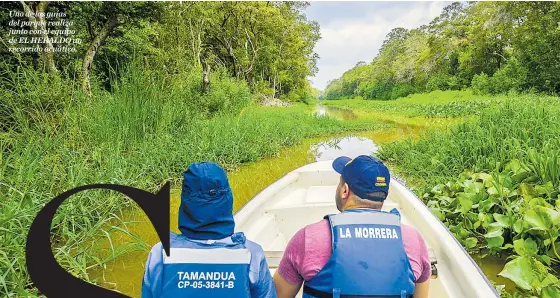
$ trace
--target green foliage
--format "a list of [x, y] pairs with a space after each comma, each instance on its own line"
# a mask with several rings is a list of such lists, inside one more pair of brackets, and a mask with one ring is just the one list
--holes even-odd
[[490, 78], [483, 72], [484, 73], [474, 75], [471, 84], [474, 94], [489, 94], [493, 93], [493, 90], [491, 85]]
[[505, 99], [501, 97], [478, 96], [468, 91], [442, 91], [438, 90], [429, 93], [417, 94], [411, 94], [406, 97], [391, 101], [363, 101], [359, 98], [348, 100], [327, 101], [323, 104], [348, 108], [355, 110], [363, 110], [366, 112], [376, 111], [380, 114], [396, 114], [411, 117], [415, 117], [420, 116], [430, 118], [452, 118], [456, 117], [477, 115], [495, 102]]
[[[498, 163], [512, 159], [519, 159], [531, 166], [537, 168], [541, 179], [545, 179], [557, 185], [557, 171], [553, 169], [560, 148], [556, 136], [560, 134], [559, 106], [557, 98], [528, 96], [507, 100], [488, 109], [482, 110], [475, 120], [462, 123], [446, 131], [434, 131], [417, 142], [399, 142], [387, 145], [383, 149], [380, 155], [387, 159], [395, 162], [407, 169], [408, 173], [420, 177], [430, 177], [432, 182], [444, 182], [450, 177], [456, 177], [465, 169], [471, 169], [476, 171], [494, 169]], [[540, 160], [530, 157], [536, 155], [542, 156], [544, 152], [549, 158], [546, 166], [536, 164]], [[533, 150], [536, 154], [530, 155]]]
[[[82, 66], [95, 37], [106, 31], [106, 36], [95, 50], [91, 73], [93, 88], [109, 89], [116, 69], [121, 65], [128, 65], [139, 58], [145, 70], [178, 74], [208, 66], [210, 73], [219, 72], [222, 79], [226, 75], [237, 80], [244, 80], [251, 91], [257, 93], [262, 91], [276, 97], [296, 92], [293, 98], [300, 100], [311, 96], [307, 77], [317, 73], [316, 62], [318, 56], [312, 51], [320, 36], [318, 23], [307, 20], [303, 11], [308, 4], [301, 2], [250, 2], [240, 3], [218, 2], [181, 3], [145, 2], [128, 3], [106, 2], [52, 2], [47, 4], [46, 12], [64, 12], [73, 24], [71, 29], [77, 32], [72, 36], [84, 42], [76, 45], [76, 53], [53, 53], [53, 65], [63, 80], [73, 83], [82, 76]], [[44, 71], [44, 56], [31, 53], [15, 54], [3, 51], [0, 56], [6, 70], [16, 73], [21, 64], [32, 65], [35, 70]], [[23, 3], [5, 3], [0, 4], [0, 20], [7, 23], [9, 19], [8, 12], [12, 10], [23, 10]], [[9, 34], [6, 28], [0, 28], [0, 38], [6, 41]], [[33, 9], [38, 3], [26, 2]], [[202, 81], [202, 75], [197, 80]]]
[[429, 78], [427, 83], [426, 84], [426, 91], [429, 92], [437, 90], [457, 90], [461, 89], [461, 87], [456, 77], [455, 76], [443, 75], [434, 75]]
[[398, 98], [407, 96], [415, 92], [415, 90], [413, 86], [407, 83], [400, 83], [394, 85], [391, 91], [391, 94], [390, 99], [396, 99]]
[[50, 127], [58, 125], [61, 112], [65, 107], [81, 96], [71, 87], [74, 83], [59, 76], [51, 76], [45, 73], [37, 72], [28, 67], [22, 66], [13, 71], [5, 71], [0, 77], [0, 125], [0, 132], [13, 129], [19, 131], [27, 129]]
[[353, 68], [345, 72], [342, 77], [330, 82], [325, 91], [325, 99], [351, 98], [360, 95], [366, 99], [378, 99], [385, 100], [407, 95], [409, 92], [399, 90], [392, 92], [393, 87], [408, 83], [416, 91], [453, 90], [463, 89], [471, 85], [476, 94], [497, 94], [532, 90], [554, 93], [560, 92], [560, 64], [557, 58], [560, 52], [560, 47], [556, 46], [560, 41], [560, 33], [557, 22], [560, 17], [560, 4], [556, 2], [476, 2], [464, 3], [456, 2], [444, 8], [443, 12], [429, 24], [416, 29], [408, 30], [401, 28], [394, 28], [387, 36], [379, 52], [370, 64], [359, 63]]
[[513, 57], [505, 66], [497, 71], [490, 77], [483, 73], [474, 75], [471, 85], [475, 94], [503, 94], [512, 91], [519, 92], [523, 90], [523, 87], [527, 80], [527, 69], [523, 66]]
[[526, 68], [517, 61], [519, 60], [512, 58], [504, 67], [500, 69], [492, 76], [493, 90], [493, 94], [506, 93], [513, 90], [519, 92], [523, 90], [524, 83], [526, 85], [528, 72]]
[[510, 279], [523, 289], [538, 295], [545, 288], [549, 291], [560, 291], [550, 265], [560, 261], [556, 245], [552, 242], [558, 242], [560, 223], [560, 210], [549, 203], [556, 201], [559, 191], [554, 188], [542, 191], [547, 186], [535, 182], [528, 166], [523, 164], [518, 160], [513, 160], [500, 169], [489, 174], [483, 173], [462, 172], [457, 180], [434, 186], [430, 191], [424, 193], [423, 198], [434, 213], [439, 215], [448, 227], [468, 250], [476, 252], [484, 249], [493, 254], [508, 252], [515, 253], [513, 259], [506, 264], [500, 275]]
[[457, 125], [446, 131], [433, 132], [417, 141], [401, 141], [384, 146], [380, 153], [380, 157], [393, 162], [408, 175], [417, 180], [422, 187], [418, 190], [427, 205], [446, 225], [469, 251], [513, 255], [500, 274], [516, 283], [525, 293], [545, 297], [555, 297], [560, 291], [554, 269], [560, 261], [560, 143], [555, 136], [560, 135], [560, 103], [556, 97], [525, 96], [496, 102], [483, 109], [476, 118]]

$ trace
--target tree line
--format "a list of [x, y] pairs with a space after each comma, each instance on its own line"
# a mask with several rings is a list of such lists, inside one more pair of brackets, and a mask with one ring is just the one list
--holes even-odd
[[[312, 93], [307, 78], [317, 71], [316, 65], [317, 55], [313, 51], [314, 45], [320, 37], [318, 24], [306, 19], [303, 10], [308, 4], [303, 2], [166, 2], [72, 2], [23, 1], [19, 2], [4, 2], [0, 4], [0, 76], [6, 77], [6, 72], [14, 72], [23, 65], [39, 72], [76, 81], [82, 91], [89, 93], [96, 88], [107, 88], [116, 68], [138, 59], [142, 61], [146, 70], [162, 70], [169, 73], [178, 73], [198, 68], [203, 74], [201, 78], [201, 93], [209, 87], [208, 73], [219, 72], [246, 83], [252, 92], [299, 101]], [[83, 39], [84, 43], [76, 45], [76, 53], [56, 53], [50, 50], [37, 53], [21, 53], [8, 51], [10, 11], [32, 12], [26, 15], [33, 24], [41, 26], [45, 13], [64, 12], [69, 20], [74, 22], [72, 29], [76, 31], [73, 37]], [[46, 29], [38, 36], [47, 40], [41, 47], [52, 48]], [[2, 80], [0, 88], [9, 88], [9, 84]]]
[[359, 62], [339, 78], [329, 82], [323, 98], [332, 99], [357, 97], [386, 100], [393, 99], [417, 92], [427, 92], [435, 90], [457, 90], [471, 87], [475, 93], [486, 94], [506, 93], [511, 90], [560, 93], [560, 2], [456, 2], [444, 8], [443, 12], [429, 24], [411, 30], [396, 28], [389, 32], [384, 41], [378, 54], [371, 63]]

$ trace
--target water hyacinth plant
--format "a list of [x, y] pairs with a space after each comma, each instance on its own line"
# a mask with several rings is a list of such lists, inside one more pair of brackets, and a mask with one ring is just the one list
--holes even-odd
[[[423, 198], [431, 209], [448, 227], [468, 250], [493, 254], [511, 254], [510, 259], [499, 275], [510, 279], [519, 287], [541, 297], [558, 297], [560, 293], [558, 278], [554, 276], [554, 268], [560, 264], [560, 193], [557, 186], [550, 179], [542, 179], [540, 175], [535, 173], [535, 169], [515, 159], [489, 173], [481, 172], [475, 173], [468, 171], [463, 172], [456, 181], [436, 185], [429, 191], [423, 194]], [[546, 167], [549, 161], [541, 162], [542, 167]]]

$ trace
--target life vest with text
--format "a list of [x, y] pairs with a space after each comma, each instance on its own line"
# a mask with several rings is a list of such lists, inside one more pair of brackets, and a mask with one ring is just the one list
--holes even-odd
[[304, 298], [372, 297], [412, 297], [415, 286], [415, 277], [403, 244], [400, 223], [400, 215], [396, 209], [386, 212], [363, 208], [344, 211], [339, 214], [326, 216], [330, 222], [332, 234], [332, 255], [323, 268], [312, 278], [304, 283]]
[[163, 268], [162, 297], [200, 297], [207, 298], [230, 297], [250, 297], [250, 281], [249, 274], [251, 259], [251, 252], [245, 245], [245, 238], [241, 232], [231, 235], [232, 243], [226, 243], [210, 240], [204, 242], [192, 241], [185, 237], [172, 237], [169, 258], [163, 251]]

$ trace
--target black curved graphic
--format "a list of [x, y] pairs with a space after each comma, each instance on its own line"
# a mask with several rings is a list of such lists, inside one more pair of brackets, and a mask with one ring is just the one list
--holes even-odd
[[101, 297], [118, 298], [127, 296], [86, 282], [72, 275], [59, 265], [54, 256], [51, 249], [50, 232], [53, 218], [60, 205], [69, 197], [81, 191], [91, 189], [110, 189], [124, 194], [136, 202], [147, 215], [157, 233], [167, 255], [169, 256], [170, 238], [169, 234], [170, 228], [170, 183], [168, 182], [155, 194], [128, 186], [109, 184], [94, 184], [78, 187], [63, 193], [55, 198], [44, 206], [34, 219], [27, 237], [26, 252], [27, 269], [32, 281], [42, 294], [48, 297]]

